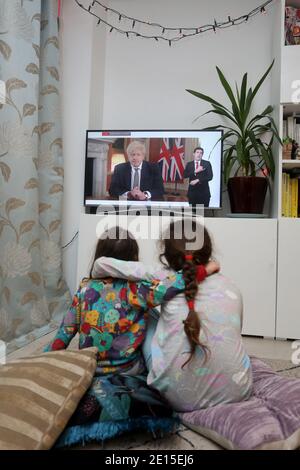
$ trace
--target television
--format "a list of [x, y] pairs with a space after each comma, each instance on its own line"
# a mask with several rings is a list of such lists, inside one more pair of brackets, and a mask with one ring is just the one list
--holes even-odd
[[84, 192], [84, 205], [88, 208], [100, 208], [120, 206], [143, 206], [172, 209], [199, 206], [206, 209], [220, 209], [222, 204], [222, 131], [182, 130], [87, 130], [86, 135], [85, 179]]

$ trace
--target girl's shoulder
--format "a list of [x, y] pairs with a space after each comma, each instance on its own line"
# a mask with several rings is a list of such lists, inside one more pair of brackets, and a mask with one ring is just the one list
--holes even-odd
[[111, 287], [123, 287], [123, 285], [128, 284], [126, 280], [111, 278], [113, 277], [109, 277], [101, 279], [83, 278], [80, 284], [80, 290], [83, 292], [89, 289], [100, 290]]
[[232, 279], [226, 276], [221, 273], [216, 273], [208, 277], [204, 280], [203, 286], [207, 285], [210, 289], [218, 289], [232, 291], [235, 295], [239, 296], [241, 295], [240, 291], [238, 287]]

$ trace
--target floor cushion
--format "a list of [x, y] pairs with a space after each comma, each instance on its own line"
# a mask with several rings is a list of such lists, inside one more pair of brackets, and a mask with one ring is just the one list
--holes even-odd
[[54, 351], [12, 361], [0, 367], [0, 450], [43, 450], [51, 448], [63, 430], [76, 409], [82, 397], [91, 384], [97, 364], [97, 348], [89, 348], [79, 351]]
[[220, 405], [211, 408], [180, 414], [180, 419], [186, 426], [219, 444], [226, 449], [245, 450], [285, 450], [296, 449], [300, 447], [300, 379], [284, 377], [275, 372], [267, 365], [259, 359], [252, 357], [251, 359], [253, 374], [253, 392], [249, 400], [243, 402]]
[[145, 430], [160, 435], [173, 430], [179, 422], [172, 409], [157, 391], [147, 386], [147, 374], [132, 376], [121, 374], [98, 376], [96, 372], [91, 385], [81, 400], [76, 410], [58, 441], [56, 447], [70, 446], [78, 443], [83, 444], [93, 441], [101, 442], [133, 430]]
[[90, 424], [67, 427], [58, 440], [55, 445], [55, 448], [62, 448], [77, 445], [86, 446], [88, 443], [95, 442], [102, 444], [107, 440], [112, 439], [130, 432], [138, 431], [151, 433], [154, 438], [162, 438], [176, 430], [179, 424], [178, 418], [154, 417], [145, 416], [138, 418], [129, 418], [116, 421], [112, 420], [104, 422], [97, 422]]

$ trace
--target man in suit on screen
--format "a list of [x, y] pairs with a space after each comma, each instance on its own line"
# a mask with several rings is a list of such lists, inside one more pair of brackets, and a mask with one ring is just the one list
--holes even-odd
[[213, 178], [213, 173], [211, 164], [208, 160], [203, 160], [204, 149], [200, 147], [196, 147], [193, 153], [193, 161], [189, 162], [186, 166], [184, 173], [184, 178], [189, 178], [189, 182], [188, 197], [189, 203], [194, 206], [198, 204], [204, 205], [204, 207], [209, 207], [211, 195], [210, 192], [209, 183]]
[[122, 197], [132, 200], [146, 201], [151, 199], [158, 200], [163, 200], [164, 190], [163, 182], [160, 169], [157, 163], [152, 163], [145, 161], [146, 149], [144, 143], [137, 141], [133, 141], [128, 146], [126, 151], [128, 156], [128, 162], [117, 165], [114, 170], [109, 191], [110, 195], [117, 198]]

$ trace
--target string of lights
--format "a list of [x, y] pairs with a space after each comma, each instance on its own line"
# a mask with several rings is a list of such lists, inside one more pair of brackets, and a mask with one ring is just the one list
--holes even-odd
[[64, 249], [68, 247], [68, 246], [72, 244], [72, 243], [79, 234], [79, 231], [77, 231], [73, 237], [68, 243], [63, 246], [62, 245], [62, 249]]
[[[185, 27], [171, 27], [148, 21], [143, 20], [129, 16], [114, 9], [96, 0], [94, 0], [87, 6], [82, 5], [79, 0], [75, 0], [76, 4], [85, 11], [96, 18], [98, 25], [102, 24], [108, 27], [110, 32], [115, 31], [129, 38], [136, 37], [155, 40], [156, 41], [164, 41], [168, 42], [170, 46], [174, 43], [188, 37], [197, 36], [205, 33], [209, 31], [214, 31], [215, 33], [220, 30], [246, 23], [250, 19], [257, 15], [266, 13], [266, 8], [276, 0], [268, 0], [246, 14], [238, 17], [234, 17], [228, 16], [227, 20], [221, 21], [214, 20], [212, 24], [206, 24], [201, 26]], [[135, 29], [137, 25], [149, 28], [161, 30], [156, 34], [141, 33]], [[112, 23], [102, 16], [95, 12], [97, 7], [97, 12], [102, 9], [104, 14], [109, 13], [119, 21], [118, 25]], [[131, 23], [131, 29], [123, 28], [119, 26], [122, 21], [125, 24]]]

